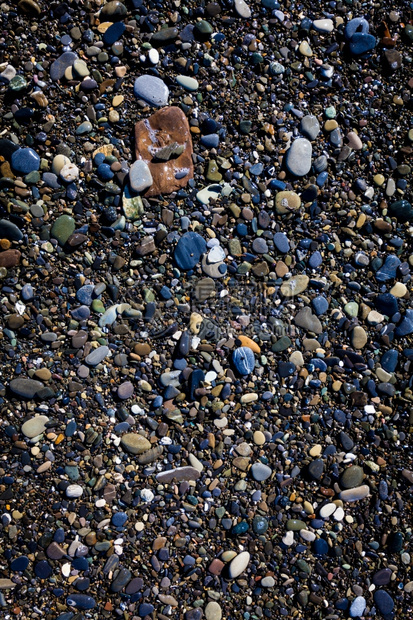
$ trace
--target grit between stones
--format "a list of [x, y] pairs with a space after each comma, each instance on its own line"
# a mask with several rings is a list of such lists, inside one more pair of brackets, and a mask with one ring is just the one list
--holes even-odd
[[25, 620], [166, 620], [399, 618], [412, 618], [412, 333], [413, 208], [411, 202], [413, 19], [409, 2], [338, 2], [296, 4], [282, 0], [222, 0], [218, 2], [130, 0], [54, 2], [24, 0], [1, 4], [0, 75], [0, 311], [1, 315], [0, 436], [0, 616]]

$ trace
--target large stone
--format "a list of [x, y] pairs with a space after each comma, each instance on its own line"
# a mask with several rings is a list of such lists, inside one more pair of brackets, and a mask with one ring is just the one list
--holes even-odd
[[135, 96], [144, 100], [156, 107], [167, 106], [169, 95], [169, 90], [165, 83], [160, 78], [150, 75], [142, 75], [135, 80], [134, 91]]
[[[143, 195], [147, 197], [170, 193], [186, 186], [188, 182], [193, 176], [192, 149], [192, 141], [187, 118], [181, 109], [177, 107], [166, 107], [157, 111], [149, 118], [138, 122], [135, 127], [136, 160], [144, 160], [148, 166], [153, 180], [152, 184]], [[157, 157], [158, 152], [163, 154], [165, 148], [175, 143], [184, 147], [182, 153], [177, 156], [172, 156], [166, 161]]]
[[250, 560], [250, 556], [249, 552], [245, 551], [239, 554], [235, 557], [234, 557], [229, 566], [229, 576], [233, 579], [237, 577], [242, 574], [248, 565]]
[[35, 397], [40, 390], [44, 387], [42, 383], [38, 381], [29, 378], [19, 377], [20, 378], [13, 379], [10, 383], [10, 388], [13, 393], [24, 398], [31, 398]]
[[0, 253], [0, 267], [11, 268], [17, 266], [20, 262], [21, 256], [21, 252], [16, 249], [10, 249]]
[[306, 290], [309, 282], [309, 277], [305, 275], [298, 275], [291, 278], [285, 282], [281, 286], [281, 292], [284, 297], [290, 298], [301, 293]]
[[312, 145], [306, 138], [298, 138], [291, 145], [286, 154], [285, 164], [289, 172], [294, 175], [299, 177], [304, 176], [310, 171], [311, 167]]
[[151, 448], [151, 444], [146, 438], [139, 434], [129, 433], [122, 436], [121, 443], [122, 447], [128, 452], [135, 455], [138, 455], [143, 453]]
[[21, 430], [25, 437], [30, 438], [30, 439], [42, 434], [45, 431], [47, 422], [50, 421], [48, 417], [44, 415], [35, 416], [28, 420], [22, 425]]
[[156, 477], [157, 481], [161, 483], [169, 483], [175, 480], [179, 482], [184, 481], [197, 480], [200, 476], [200, 472], [196, 468], [189, 466], [184, 466], [169, 470], [163, 471], [157, 474]]

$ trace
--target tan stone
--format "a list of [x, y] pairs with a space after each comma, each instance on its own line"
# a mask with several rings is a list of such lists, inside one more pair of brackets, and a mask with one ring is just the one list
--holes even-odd
[[[145, 193], [145, 197], [156, 196], [163, 193], [168, 194], [186, 186], [189, 180], [193, 178], [192, 141], [187, 118], [180, 108], [173, 106], [160, 109], [147, 119], [138, 122], [135, 126], [135, 132], [136, 158], [144, 160], [148, 165], [154, 182]], [[184, 151], [179, 155], [166, 161], [156, 160], [156, 152], [165, 147], [171, 145], [175, 142], [179, 145], [184, 145]], [[176, 178], [177, 173], [187, 172], [182, 178]]]
[[254, 352], [258, 354], [262, 351], [261, 350], [258, 344], [254, 341], [246, 336], [242, 335], [241, 334], [238, 338], [239, 341], [240, 339], [241, 345], [249, 348]]

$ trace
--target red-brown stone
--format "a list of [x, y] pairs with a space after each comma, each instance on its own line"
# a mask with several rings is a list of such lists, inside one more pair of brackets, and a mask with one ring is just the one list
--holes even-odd
[[[188, 121], [182, 110], [177, 107], [164, 107], [156, 112], [149, 118], [138, 122], [135, 126], [135, 139], [136, 159], [142, 159], [148, 164], [153, 180], [152, 186], [144, 193], [145, 197], [155, 196], [161, 194], [168, 194], [186, 186], [189, 180], [193, 178], [192, 141]], [[181, 155], [166, 161], [158, 161], [155, 156], [156, 150], [172, 144], [175, 142], [185, 147]], [[176, 175], [186, 170], [188, 171], [182, 178], [177, 179]]]
[[20, 263], [21, 255], [21, 251], [14, 249], [10, 249], [0, 253], [0, 267], [10, 268], [14, 267]]

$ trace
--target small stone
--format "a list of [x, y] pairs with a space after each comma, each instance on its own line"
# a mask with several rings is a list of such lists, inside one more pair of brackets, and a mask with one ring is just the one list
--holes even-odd
[[355, 326], [351, 333], [351, 340], [352, 346], [356, 349], [361, 349], [366, 345], [368, 340], [367, 335], [363, 327], [359, 326]]
[[306, 138], [297, 138], [288, 150], [285, 157], [285, 163], [288, 170], [291, 174], [301, 177], [307, 175], [311, 168], [312, 145]]
[[153, 180], [149, 167], [143, 160], [137, 160], [132, 165], [129, 171], [129, 179], [131, 188], [136, 192], [142, 192], [152, 186]]
[[251, 17], [251, 11], [248, 5], [245, 1], [246, 0], [235, 0], [235, 9], [238, 15], [242, 18], [247, 19]]
[[247, 567], [250, 561], [250, 554], [245, 551], [237, 555], [231, 562], [229, 566], [229, 575], [231, 579], [234, 579], [243, 573]]
[[255, 480], [260, 482], [265, 480], [269, 478], [272, 474], [272, 470], [269, 466], [259, 462], [258, 463], [254, 463], [251, 468], [251, 473], [254, 479]]
[[364, 477], [364, 473], [362, 468], [358, 466], [354, 465], [352, 467], [348, 467], [341, 476], [340, 485], [343, 489], [351, 489], [358, 486], [362, 483]]
[[348, 502], [353, 502], [358, 500], [363, 499], [369, 495], [369, 487], [366, 485], [361, 485], [361, 486], [343, 491], [340, 493], [340, 497], [343, 501]]
[[320, 132], [320, 125], [318, 120], [315, 116], [311, 115], [307, 115], [302, 118], [300, 125], [301, 132], [308, 140], [312, 141], [316, 139]]
[[305, 275], [298, 275], [292, 277], [281, 285], [281, 294], [285, 297], [290, 298], [300, 294], [306, 290], [309, 282], [309, 277]]

